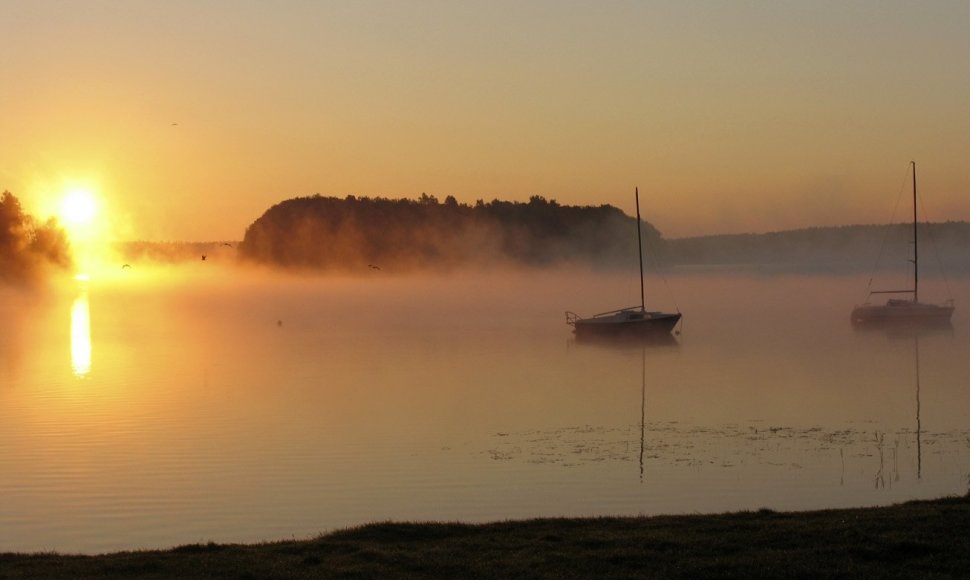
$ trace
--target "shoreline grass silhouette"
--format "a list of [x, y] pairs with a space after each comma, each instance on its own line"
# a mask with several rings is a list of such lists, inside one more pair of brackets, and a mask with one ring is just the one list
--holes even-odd
[[49, 553], [26, 554], [0, 553], [0, 575], [6, 578], [159, 578], [316, 578], [320, 577], [443, 578], [769, 578], [812, 577], [843, 578], [877, 577], [888, 578], [963, 577], [970, 562], [970, 495], [881, 507], [797, 512], [756, 511], [709, 515], [522, 520], [480, 524], [444, 523], [376, 523], [330, 533], [312, 539], [251, 544], [190, 544], [166, 550], [122, 552], [90, 556]]

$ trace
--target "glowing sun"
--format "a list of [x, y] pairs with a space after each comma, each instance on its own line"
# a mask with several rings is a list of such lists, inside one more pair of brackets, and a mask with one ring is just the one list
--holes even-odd
[[94, 196], [90, 191], [82, 189], [77, 189], [69, 192], [65, 197], [62, 203], [61, 212], [62, 219], [69, 224], [78, 226], [90, 224], [93, 220], [97, 212], [97, 204]]

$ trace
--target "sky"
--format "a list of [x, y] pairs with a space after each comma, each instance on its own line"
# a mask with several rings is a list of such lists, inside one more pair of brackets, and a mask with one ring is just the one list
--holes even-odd
[[643, 216], [667, 237], [765, 231], [825, 225], [888, 222], [906, 181], [909, 161], [917, 161], [923, 204], [931, 221], [970, 219], [970, 73], [970, 1], [656, 1], [490, 0], [204, 1], [0, 0], [0, 190], [11, 190], [37, 216], [56, 215], [59, 200], [78, 187], [94, 192], [106, 227], [117, 240], [240, 240], [247, 226], [279, 200], [308, 195], [409, 197], [454, 195], [462, 203], [496, 199], [525, 201], [537, 194], [570, 205], [612, 204], [634, 214], [633, 188], [639, 186]]

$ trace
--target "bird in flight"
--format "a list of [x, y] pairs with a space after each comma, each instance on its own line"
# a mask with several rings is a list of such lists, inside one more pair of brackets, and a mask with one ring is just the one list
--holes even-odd
[[127, 263], [121, 266], [122, 269], [129, 269], [131, 268], [130, 264], [127, 264]]
[[372, 264], [368, 264], [368, 267], [375, 270], [379, 270], [382, 269], [378, 266]]

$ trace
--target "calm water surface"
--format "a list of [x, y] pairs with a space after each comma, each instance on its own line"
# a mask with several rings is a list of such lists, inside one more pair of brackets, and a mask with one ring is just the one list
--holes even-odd
[[11, 292], [0, 294], [5, 329], [0, 340], [0, 551], [100, 552], [206, 542], [245, 542], [306, 537], [337, 528], [382, 520], [458, 520], [476, 522], [510, 518], [715, 512], [763, 508], [782, 510], [879, 505], [967, 492], [970, 475], [970, 361], [967, 335], [970, 282], [949, 281], [958, 306], [952, 331], [915, 336], [853, 331], [847, 313], [864, 295], [864, 278], [688, 272], [647, 281], [657, 307], [684, 311], [684, 328], [674, 344], [645, 347], [576, 344], [563, 320], [567, 308], [586, 315], [638, 302], [639, 284], [631, 273], [493, 273], [401, 278], [377, 275], [354, 279], [260, 277], [227, 270], [189, 268], [177, 274], [141, 273], [78, 284], [40, 297]]

